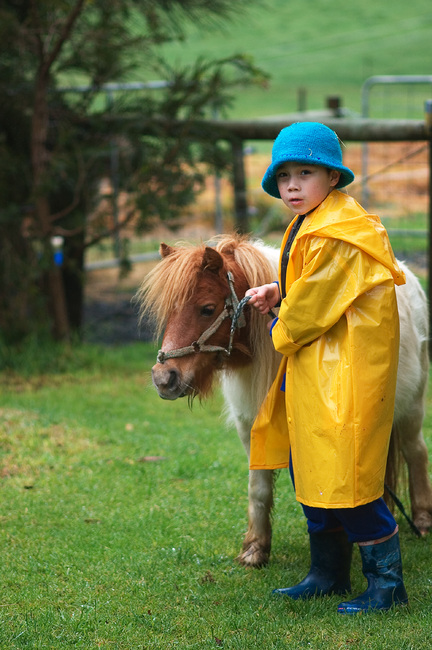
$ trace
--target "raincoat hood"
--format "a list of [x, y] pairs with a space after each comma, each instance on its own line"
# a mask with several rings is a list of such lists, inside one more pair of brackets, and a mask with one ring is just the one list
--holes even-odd
[[388, 269], [392, 274], [395, 284], [405, 284], [405, 277], [397, 262], [390, 244], [387, 233], [378, 216], [367, 212], [354, 198], [336, 189], [331, 192], [327, 197], [309, 216], [308, 225], [297, 237], [312, 235], [330, 237], [344, 241], [362, 250]]

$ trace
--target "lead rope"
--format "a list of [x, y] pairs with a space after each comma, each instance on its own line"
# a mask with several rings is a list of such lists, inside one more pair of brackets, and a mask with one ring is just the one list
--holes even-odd
[[[189, 346], [166, 352], [159, 350], [157, 357], [157, 362], [163, 364], [167, 359], [180, 357], [200, 352], [222, 352], [228, 356], [230, 356], [232, 350], [233, 340], [236, 329], [244, 326], [245, 324], [243, 311], [252, 296], [246, 296], [239, 301], [234, 290], [232, 273], [228, 273], [228, 280], [230, 288], [232, 302], [227, 301], [225, 308], [214, 322], [198, 339]], [[214, 334], [225, 319], [230, 316], [229, 309], [232, 305], [233, 310], [229, 341], [227, 349], [219, 346], [204, 345], [205, 341]], [[422, 535], [420, 531], [406, 512], [402, 503], [386, 483], [385, 488], [417, 537], [421, 538]], [[267, 314], [274, 318], [277, 317], [271, 309]]]
[[402, 503], [398, 498], [395, 493], [391, 490], [387, 484], [385, 484], [385, 488], [402, 514], [405, 518], [409, 525], [411, 529], [417, 537], [421, 538], [422, 536], [420, 531], [406, 512]]
[[[243, 311], [252, 296], [246, 296], [239, 301], [234, 289], [234, 280], [232, 274], [228, 272], [227, 277], [231, 295], [231, 300], [227, 299], [224, 309], [214, 322], [198, 339], [189, 346], [166, 352], [159, 350], [157, 357], [157, 362], [163, 364], [167, 359], [180, 357], [200, 352], [222, 352], [229, 357], [232, 350], [233, 340], [236, 329], [245, 326], [245, 321]], [[231, 318], [231, 323], [229, 343], [227, 348], [217, 346], [205, 345], [205, 341], [214, 334], [225, 319], [230, 316], [230, 308], [234, 309]], [[406, 512], [402, 503], [386, 483], [385, 488], [417, 537], [421, 538], [422, 535], [420, 531]], [[273, 318], [277, 317], [271, 309], [267, 314]]]
[[[421, 538], [422, 535], [419, 529], [407, 513], [401, 501], [400, 500], [387, 484], [383, 485], [397, 507], [408, 523], [411, 529], [417, 537]], [[241, 300], [235, 313], [232, 320], [230, 343], [231, 344], [232, 338], [234, 334], [237, 322], [238, 316], [251, 297], [252, 296], [247, 296]], [[277, 317], [272, 310], [269, 310], [268, 315], [274, 318]]]

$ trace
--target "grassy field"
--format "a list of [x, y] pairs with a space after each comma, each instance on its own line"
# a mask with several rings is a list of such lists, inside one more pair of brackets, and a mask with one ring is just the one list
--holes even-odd
[[[246, 570], [232, 561], [240, 549], [246, 525], [247, 495], [247, 468], [244, 453], [234, 431], [228, 430], [221, 416], [220, 393], [204, 405], [195, 404], [192, 413], [183, 399], [169, 404], [160, 400], [149, 382], [149, 370], [155, 359], [155, 348], [148, 343], [115, 348], [76, 347], [69, 351], [58, 347], [40, 363], [40, 349], [27, 350], [15, 362], [15, 371], [0, 373], [1, 501], [0, 648], [29, 648], [208, 649], [307, 648], [430, 649], [432, 640], [430, 538], [417, 540], [399, 516], [406, 582], [411, 601], [409, 609], [355, 618], [337, 616], [337, 596], [305, 603], [276, 600], [269, 594], [274, 587], [286, 586], [303, 577], [308, 568], [308, 547], [303, 518], [285, 471], [278, 476], [275, 508], [273, 549], [270, 565], [262, 570]], [[357, 550], [354, 557], [353, 586], [356, 593], [365, 588]], [[428, 415], [425, 432], [429, 445], [432, 441], [432, 420]]]
[[[347, 3], [342, 0], [311, 0], [301, 5], [273, 0], [252, 1], [247, 8], [242, 8], [228, 25], [207, 27], [196, 25], [188, 27], [186, 42], [167, 46], [164, 51], [173, 63], [189, 63], [197, 57], [219, 58], [236, 53], [246, 53], [252, 56], [255, 63], [272, 76], [268, 88], [240, 89], [229, 116], [243, 118], [284, 114], [297, 110], [299, 89], [306, 89], [306, 104], [308, 109], [323, 109], [327, 96], [340, 95], [344, 106], [357, 113], [361, 110], [361, 86], [367, 78], [373, 75], [430, 75], [432, 58], [430, 44], [432, 20], [432, 9], [429, 0], [417, 0], [407, 3], [402, 0], [394, 0], [389, 8], [387, 3], [365, 0], [360, 3]], [[377, 97], [376, 117], [423, 117], [423, 99], [399, 88], [397, 101], [388, 97], [384, 104]], [[423, 96], [431, 98], [430, 86], [422, 89]], [[406, 114], [408, 104], [413, 104], [410, 116]], [[151, 73], [143, 68], [143, 75], [147, 79]]]

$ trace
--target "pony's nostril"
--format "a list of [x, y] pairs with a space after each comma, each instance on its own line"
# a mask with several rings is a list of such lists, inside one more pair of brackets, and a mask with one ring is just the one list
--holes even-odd
[[178, 380], [178, 372], [175, 370], [170, 370], [167, 384], [167, 388], [171, 390], [175, 388], [177, 386]]

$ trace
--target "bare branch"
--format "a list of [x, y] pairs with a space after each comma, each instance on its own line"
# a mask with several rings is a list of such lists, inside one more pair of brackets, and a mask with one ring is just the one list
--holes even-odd
[[48, 57], [44, 63], [44, 72], [47, 74], [49, 70], [57, 58], [65, 42], [67, 41], [75, 23], [82, 11], [83, 7], [87, 0], [77, 0], [76, 4], [63, 26], [63, 28], [60, 32], [57, 41], [54, 45], [52, 50]]
[[127, 225], [128, 225], [136, 213], [136, 208], [131, 208], [124, 219], [123, 219], [111, 228], [107, 228], [96, 236], [89, 240], [85, 244], [85, 248], [88, 248], [98, 243], [104, 239], [113, 235], [120, 231]]
[[81, 164], [78, 165], [79, 171], [78, 177], [74, 189], [74, 196], [70, 204], [61, 210], [55, 213], [50, 216], [50, 220], [52, 224], [60, 220], [69, 214], [78, 206], [81, 196], [81, 192], [84, 186], [86, 178], [86, 165], [83, 163], [82, 156], [79, 156]]
[[[124, 218], [111, 228], [106, 228], [97, 235], [85, 242], [84, 248], [88, 248], [117, 233], [130, 223], [136, 212], [136, 208], [132, 208], [127, 214], [125, 218]], [[85, 229], [85, 225], [72, 229], [67, 229], [57, 225], [53, 230], [53, 234], [62, 236], [68, 238], [83, 233]]]

